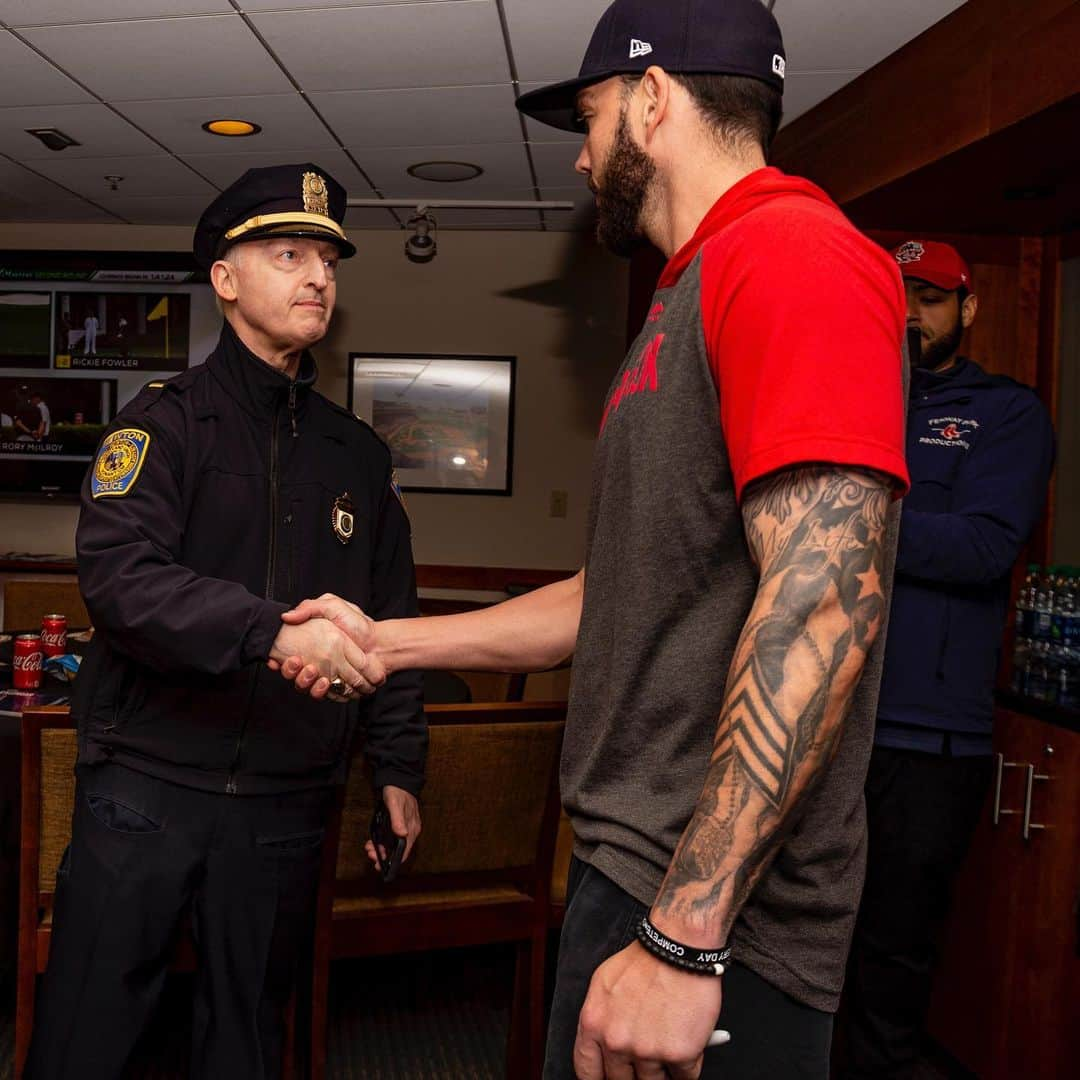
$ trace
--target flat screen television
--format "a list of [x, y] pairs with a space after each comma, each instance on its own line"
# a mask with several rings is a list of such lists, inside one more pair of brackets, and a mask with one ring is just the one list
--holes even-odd
[[105, 427], [148, 381], [172, 376], [211, 352], [222, 322], [205, 277], [188, 253], [0, 251], [0, 499], [76, 499]]

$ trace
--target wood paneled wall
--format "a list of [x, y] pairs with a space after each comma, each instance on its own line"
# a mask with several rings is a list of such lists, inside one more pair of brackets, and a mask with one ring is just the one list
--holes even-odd
[[966, 4], [779, 132], [772, 161], [786, 171], [809, 177], [844, 204], [1080, 92], [1080, 4], [1075, 0], [969, 0]]

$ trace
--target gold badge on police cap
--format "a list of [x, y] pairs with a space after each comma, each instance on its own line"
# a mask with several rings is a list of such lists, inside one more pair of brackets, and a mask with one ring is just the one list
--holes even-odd
[[354, 507], [348, 492], [335, 498], [332, 509], [331, 522], [334, 535], [343, 544], [348, 544], [353, 536], [354, 526]]
[[320, 174], [313, 172], [304, 172], [302, 180], [302, 188], [304, 212], [329, 216], [328, 195], [326, 181]]

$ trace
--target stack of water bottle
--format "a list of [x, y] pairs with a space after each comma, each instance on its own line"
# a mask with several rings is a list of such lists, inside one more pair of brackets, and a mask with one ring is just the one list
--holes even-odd
[[1026, 577], [1017, 597], [1012, 686], [1015, 691], [1049, 703], [1072, 707], [1080, 706], [1080, 568], [1051, 565], [1041, 570], [1037, 564], [1029, 564]]

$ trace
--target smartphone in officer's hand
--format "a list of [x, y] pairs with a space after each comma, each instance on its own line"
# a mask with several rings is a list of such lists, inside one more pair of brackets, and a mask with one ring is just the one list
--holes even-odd
[[392, 882], [396, 876], [404, 854], [406, 843], [405, 837], [401, 837], [393, 832], [389, 812], [381, 799], [377, 803], [370, 827], [370, 835], [375, 851], [378, 869], [384, 882]]

